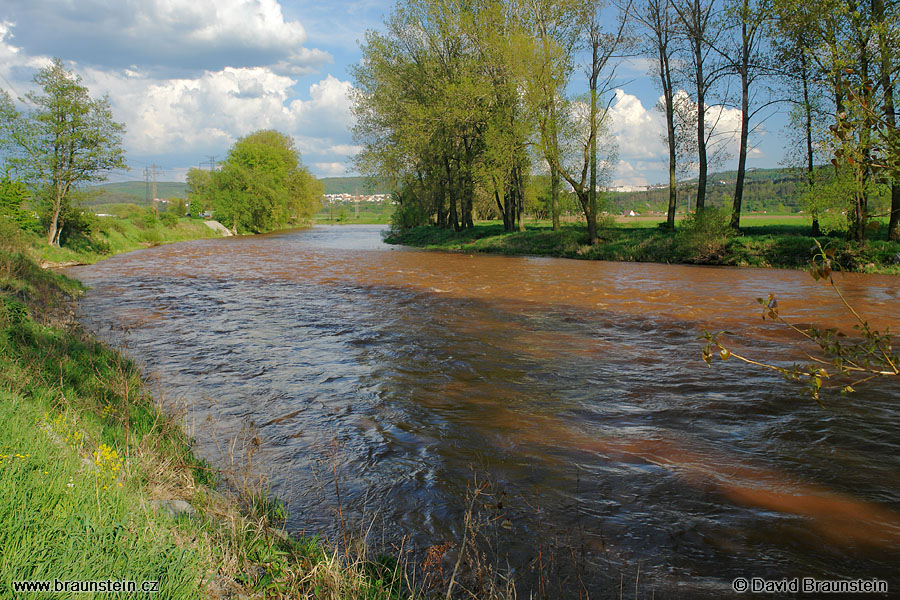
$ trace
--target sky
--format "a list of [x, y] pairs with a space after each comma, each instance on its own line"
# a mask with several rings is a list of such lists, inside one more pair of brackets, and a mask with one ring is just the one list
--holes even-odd
[[[239, 138], [260, 129], [276, 129], [293, 137], [305, 165], [318, 177], [353, 175], [351, 158], [358, 150], [350, 132], [353, 122], [348, 93], [352, 86], [351, 68], [361, 60], [360, 42], [368, 29], [379, 29], [394, 5], [393, 0], [333, 0], [325, 3], [306, 0], [43, 0], [4, 0], [0, 13], [0, 86], [17, 98], [33, 88], [32, 77], [54, 57], [62, 58], [67, 68], [80, 75], [93, 96], [108, 94], [115, 119], [126, 124], [124, 143], [130, 170], [110, 173], [109, 181], [142, 180], [145, 167], [158, 166], [160, 181], [182, 181], [188, 168], [224, 159], [230, 146]], [[667, 181], [663, 116], [654, 109], [660, 95], [642, 59], [633, 59], [618, 68], [611, 131], [617, 140], [619, 161], [612, 183], [619, 185], [644, 185]], [[782, 158], [783, 116], [777, 114], [758, 129], [748, 163], [750, 167], [777, 167]], [[737, 156], [736, 131], [740, 114], [736, 109], [713, 107], [719, 118], [720, 139], [731, 155]], [[735, 168], [733, 160], [722, 163], [722, 168]]]

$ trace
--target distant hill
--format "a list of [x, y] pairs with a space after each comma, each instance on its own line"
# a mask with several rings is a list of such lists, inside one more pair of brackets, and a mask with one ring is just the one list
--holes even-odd
[[[148, 204], [147, 184], [143, 181], [133, 181], [98, 185], [92, 188], [95, 194], [92, 198], [88, 200], [88, 205], [130, 203], [141, 205]], [[324, 193], [329, 194], [347, 193], [352, 194], [367, 194], [390, 193], [389, 187], [366, 177], [328, 177], [318, 179], [324, 184]], [[180, 182], [157, 182], [157, 197], [162, 198], [187, 197], [187, 184]]]
[[324, 194], [350, 194], [354, 195], [358, 194], [374, 194], [391, 193], [390, 187], [383, 183], [366, 177], [325, 177], [318, 180], [324, 184]]
[[[799, 199], [806, 181], [803, 174], [782, 169], [753, 169], [746, 172], [743, 199], [743, 210], [750, 212], [794, 212], [802, 210]], [[665, 212], [668, 202], [668, 187], [644, 191], [622, 192], [610, 192], [609, 197], [615, 211], [626, 211], [645, 212], [650, 211]], [[707, 189], [707, 205], [731, 208], [737, 171], [725, 171], [709, 175]], [[697, 178], [680, 184], [678, 194], [678, 210], [686, 209], [688, 203], [693, 201], [696, 194]], [[828, 178], [831, 173], [829, 168], [824, 168], [821, 175]]]
[[[145, 181], [131, 181], [98, 185], [91, 188], [94, 193], [87, 203], [92, 205], [97, 204], [110, 204], [131, 203], [140, 205], [149, 204], [147, 186]], [[157, 197], [163, 199], [178, 197], [187, 198], [187, 184], [179, 182], [157, 182]]]

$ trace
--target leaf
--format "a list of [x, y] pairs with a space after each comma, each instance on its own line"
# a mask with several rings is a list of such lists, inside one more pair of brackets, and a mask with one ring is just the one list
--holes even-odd
[[729, 350], [724, 348], [720, 351], [720, 355], [723, 361], [723, 362], [728, 360], [730, 358], [731, 354]]

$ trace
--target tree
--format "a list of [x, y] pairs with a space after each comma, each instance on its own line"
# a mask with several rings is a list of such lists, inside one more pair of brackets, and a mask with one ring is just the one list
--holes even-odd
[[537, 124], [538, 133], [536, 146], [541, 157], [547, 164], [550, 172], [550, 185], [549, 208], [553, 231], [560, 228], [560, 173], [553, 165], [559, 165], [561, 116], [562, 101], [573, 67], [574, 55], [580, 32], [580, 25], [583, 9], [580, 0], [529, 0], [525, 23], [534, 36], [533, 55], [525, 73], [528, 96], [527, 103]]
[[186, 176], [189, 210], [193, 216], [197, 216], [212, 205], [212, 194], [213, 190], [212, 179], [212, 172], [198, 168], [193, 167], [188, 170]]
[[678, 153], [675, 115], [676, 111], [673, 75], [673, 64], [677, 50], [674, 17], [671, 0], [646, 0], [645, 4], [636, 4], [633, 14], [645, 31], [645, 51], [654, 61], [653, 69], [658, 77], [663, 93], [660, 109], [664, 114], [666, 122], [666, 141], [668, 150], [669, 184], [666, 227], [674, 231], [677, 199], [677, 175]]
[[24, 208], [24, 203], [28, 197], [28, 193], [25, 184], [19, 180], [10, 179], [7, 175], [0, 179], [0, 219], [5, 219], [11, 222], [21, 229], [27, 225], [29, 220], [28, 215]]
[[708, 109], [707, 98], [719, 76], [719, 70], [712, 68], [709, 56], [717, 37], [715, 33], [714, 0], [675, 0], [672, 5], [679, 18], [683, 35], [688, 43], [688, 58], [686, 62], [689, 79], [694, 83], [697, 111], [696, 126], [697, 152], [699, 173], [695, 207], [697, 211], [703, 211], [705, 204], [709, 164], [708, 153], [708, 137], [706, 119]]
[[[770, 31], [775, 60], [782, 67], [776, 71], [786, 86], [783, 96], [792, 104], [790, 115], [790, 130], [802, 139], [788, 141], [788, 156], [787, 161], [789, 168], [805, 170], [807, 198], [814, 199], [812, 192], [817, 183], [815, 165], [817, 155], [821, 158], [823, 146], [816, 130], [816, 124], [825, 120], [826, 114], [823, 109], [825, 90], [814, 69], [815, 61], [809, 56], [812, 51], [811, 34], [802, 24], [785, 18], [776, 18]], [[806, 204], [812, 218], [811, 235], [815, 237], [821, 235], [819, 203], [812, 202]], [[799, 98], [796, 93], [798, 83], [801, 91]]]
[[740, 84], [740, 106], [741, 116], [738, 165], [730, 225], [733, 229], [738, 230], [740, 225], [751, 119], [763, 108], [770, 103], [765, 103], [751, 111], [751, 87], [764, 70], [761, 50], [764, 40], [765, 27], [770, 18], [771, 9], [768, 0], [731, 0], [725, 12], [727, 22], [734, 33], [718, 51], [730, 71], [738, 76]]
[[239, 229], [260, 232], [269, 231], [292, 222], [307, 221], [319, 205], [323, 188], [301, 165], [300, 156], [289, 136], [273, 130], [261, 130], [239, 139], [232, 147], [220, 170], [212, 174], [211, 179], [216, 217], [230, 224], [235, 235]]
[[[589, 57], [585, 70], [589, 92], [587, 98], [567, 102], [559, 113], [559, 118], [563, 123], [559, 128], [566, 140], [560, 144], [568, 149], [562, 151], [551, 168], [556, 169], [572, 188], [586, 217], [589, 241], [590, 246], [599, 242], [597, 222], [599, 207], [598, 189], [601, 178], [609, 175], [617, 159], [614, 141], [606, 137], [611, 99], [604, 103], [604, 97], [611, 91], [615, 72], [615, 61], [623, 51], [627, 38], [625, 30], [628, 9], [623, 10], [611, 30], [603, 29], [602, 4], [589, 0], [583, 18], [583, 42]], [[601, 163], [600, 142], [604, 137], [606, 157]]]
[[70, 206], [73, 194], [80, 185], [104, 181], [109, 171], [127, 167], [121, 143], [125, 128], [123, 124], [114, 122], [108, 98], [93, 99], [79, 77], [66, 69], [60, 58], [55, 58], [49, 65], [38, 72], [33, 80], [44, 93], [30, 92], [20, 101], [29, 103], [33, 108], [22, 114], [14, 109], [8, 95], [4, 94], [7, 134], [6, 139], [11, 145], [11, 165], [30, 185], [44, 187], [40, 197], [46, 198], [46, 205], [42, 207], [47, 225], [48, 243], [58, 247], [66, 213]]
[[[872, 8], [878, 52], [879, 82], [883, 96], [884, 116], [882, 122], [884, 129], [883, 142], [887, 148], [898, 145], [898, 131], [895, 113], [896, 109], [895, 94], [898, 88], [896, 80], [900, 69], [900, 53], [897, 49], [900, 42], [900, 28], [897, 21], [899, 16], [897, 3], [893, 1], [887, 9], [884, 0], [872, 0]], [[888, 237], [892, 240], [900, 240], [900, 173], [895, 171], [891, 177], [891, 198]]]

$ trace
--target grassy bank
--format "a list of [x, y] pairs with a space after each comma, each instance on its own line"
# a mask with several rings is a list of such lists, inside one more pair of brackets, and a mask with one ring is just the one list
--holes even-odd
[[[567, 224], [554, 232], [546, 222], [529, 225], [524, 232], [505, 233], [501, 223], [491, 222], [479, 223], [472, 229], [459, 232], [427, 226], [392, 233], [386, 238], [387, 242], [431, 249], [472, 253], [477, 252], [519, 255], [532, 255], [601, 260], [789, 268], [806, 268], [816, 242], [809, 235], [809, 226], [794, 219], [769, 217], [768, 219], [750, 220], [738, 236], [718, 229], [680, 227], [675, 233], [660, 229], [653, 220], [637, 220], [624, 223], [609, 222], [600, 229], [600, 244], [589, 246], [586, 228], [581, 224]], [[818, 238], [821, 243], [834, 248], [836, 260], [848, 271], [900, 274], [900, 243], [879, 239], [871, 239], [862, 246], [838, 236]]]
[[[267, 496], [264, 479], [214, 470], [193, 455], [192, 446], [176, 418], [155, 400], [135, 363], [95, 339], [74, 322], [69, 301], [80, 293], [81, 285], [38, 266], [24, 236], [6, 229], [0, 232], [0, 597], [13, 597], [16, 581], [112, 581], [158, 582], [158, 598], [397, 598], [410, 596], [395, 562], [347, 558], [316, 539], [292, 539], [282, 534], [283, 506]], [[97, 593], [94, 598], [145, 597], [140, 594]], [[36, 593], [35, 598], [77, 597], [70, 593]], [[223, 486], [226, 480], [241, 481], [242, 485]]]
[[44, 236], [34, 233], [27, 236], [28, 245], [32, 248], [33, 254], [45, 265], [91, 264], [113, 255], [151, 246], [181, 241], [214, 237], [219, 236], [200, 220], [161, 213], [159, 217], [150, 209], [128, 204], [103, 207], [109, 211], [105, 216], [89, 215], [82, 218], [86, 221], [76, 233], [65, 236], [60, 248], [48, 246]]

